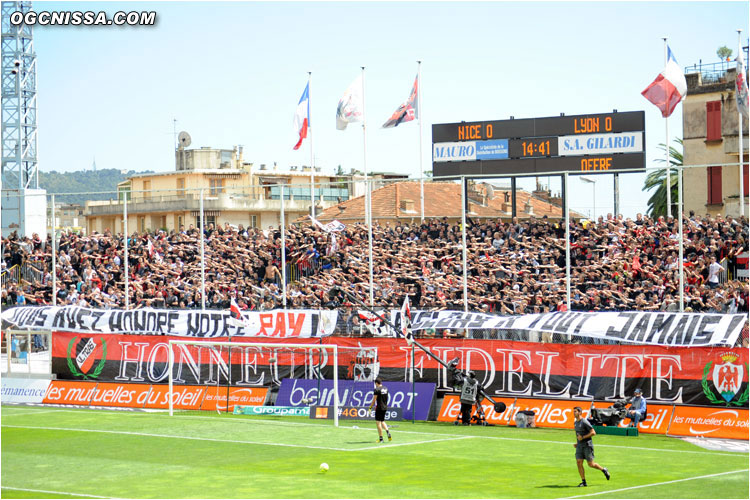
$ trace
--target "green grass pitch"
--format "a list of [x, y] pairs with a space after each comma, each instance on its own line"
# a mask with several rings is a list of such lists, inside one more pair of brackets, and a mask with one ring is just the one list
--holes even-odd
[[[709, 451], [671, 437], [644, 435], [633, 437], [599, 435], [594, 438], [596, 461], [609, 468], [613, 479], [607, 482], [601, 472], [585, 467], [589, 488], [576, 488], [579, 480], [574, 457], [574, 430], [544, 429], [517, 429], [513, 427], [456, 427], [448, 424], [400, 422], [393, 430], [393, 441], [378, 445], [374, 422], [343, 421], [338, 429], [329, 421], [317, 421], [296, 417], [256, 417], [208, 414], [175, 414], [55, 408], [51, 407], [2, 406], [2, 498], [518, 498], [749, 498], [748, 454]], [[330, 465], [329, 473], [318, 472], [322, 461]]]

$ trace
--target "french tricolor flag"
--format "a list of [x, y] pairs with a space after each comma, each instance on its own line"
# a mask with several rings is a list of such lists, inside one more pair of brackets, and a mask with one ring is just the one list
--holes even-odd
[[249, 326], [247, 320], [243, 317], [239, 306], [234, 297], [232, 297], [230, 303], [230, 317], [227, 321], [227, 323], [237, 327], [244, 328], [248, 328]]
[[231, 298], [230, 305], [230, 311], [231, 315], [234, 319], [241, 320], [242, 318], [241, 312], [239, 306], [236, 301], [235, 298]]
[[294, 129], [299, 135], [299, 139], [293, 149], [297, 150], [301, 147], [302, 142], [307, 136], [310, 123], [309, 100], [309, 81], [299, 101], [294, 118]]
[[663, 118], [669, 117], [679, 103], [687, 93], [687, 84], [683, 71], [679, 66], [671, 50], [667, 47], [668, 54], [667, 63], [664, 69], [657, 77], [642, 93], [644, 97], [661, 110]]

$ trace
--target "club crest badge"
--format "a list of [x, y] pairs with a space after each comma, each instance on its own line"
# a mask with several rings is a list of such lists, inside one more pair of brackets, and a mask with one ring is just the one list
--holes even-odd
[[[106, 361], [107, 351], [107, 344], [105, 339], [101, 336], [98, 344], [93, 337], [74, 337], [69, 343], [67, 351], [67, 361], [68, 367], [73, 375], [85, 379], [97, 379], [103, 370]], [[95, 363], [97, 358], [99, 358], [99, 362]]]
[[347, 372], [347, 377], [357, 381], [374, 381], [378, 376], [380, 365], [376, 347], [370, 348], [365, 348], [360, 345], [360, 349], [354, 358], [350, 360]]
[[[738, 363], [739, 355], [733, 352], [725, 352], [720, 355], [720, 360], [706, 364], [702, 380], [703, 392], [712, 404], [724, 404], [728, 406], [740, 406], [748, 401], [748, 386], [743, 393], [739, 392], [748, 371], [748, 364]], [[713, 389], [709, 383], [709, 376], [713, 386]]]

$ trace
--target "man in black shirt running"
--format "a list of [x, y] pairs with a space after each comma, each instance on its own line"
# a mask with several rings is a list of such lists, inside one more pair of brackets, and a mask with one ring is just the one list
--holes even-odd
[[385, 431], [390, 442], [393, 439], [385, 422], [385, 416], [387, 409], [388, 397], [388, 390], [382, 383], [381, 378], [376, 378], [375, 383], [375, 387], [372, 401], [369, 407], [370, 410], [374, 406], [376, 406], [375, 415], [375, 419], [379, 437], [379, 442], [383, 443], [383, 431]]
[[582, 411], [581, 407], [574, 407], [575, 428], [577, 443], [573, 445], [576, 449], [575, 455], [579, 472], [581, 479], [581, 483], [577, 486], [582, 487], [587, 486], [583, 464], [584, 458], [587, 462], [589, 467], [601, 470], [605, 476], [607, 480], [610, 480], [610, 475], [608, 469], [594, 462], [594, 451], [592, 438], [596, 433], [592, 426], [587, 419], [582, 417]]

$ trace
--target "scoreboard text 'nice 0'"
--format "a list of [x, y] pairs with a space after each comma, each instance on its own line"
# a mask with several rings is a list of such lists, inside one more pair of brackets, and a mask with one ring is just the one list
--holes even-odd
[[645, 169], [645, 113], [641, 111], [583, 115], [442, 124], [433, 124], [433, 173], [435, 177], [495, 175], [534, 175], [544, 173], [605, 173], [620, 170]]

